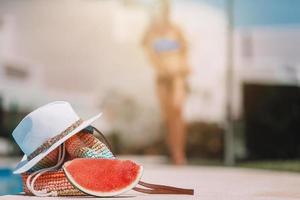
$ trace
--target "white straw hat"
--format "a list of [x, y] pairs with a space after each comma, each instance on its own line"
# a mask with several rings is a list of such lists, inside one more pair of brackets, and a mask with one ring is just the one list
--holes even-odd
[[72, 136], [84, 129], [101, 116], [101, 113], [87, 120], [80, 119], [71, 106], [68, 102], [60, 101], [56, 101], [43, 106], [35, 110], [26, 116], [18, 125], [14, 130], [12, 134], [16, 142], [24, 153], [23, 159], [19, 162], [14, 172], [16, 174], [22, 173], [27, 171], [46, 156], [52, 151]]

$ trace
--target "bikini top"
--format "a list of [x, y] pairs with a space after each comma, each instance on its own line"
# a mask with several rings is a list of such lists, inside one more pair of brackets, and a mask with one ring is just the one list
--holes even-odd
[[177, 40], [168, 38], [162, 38], [164, 37], [156, 39], [155, 40], [153, 45], [153, 49], [158, 53], [168, 52], [170, 51], [179, 50], [181, 47], [180, 43]]

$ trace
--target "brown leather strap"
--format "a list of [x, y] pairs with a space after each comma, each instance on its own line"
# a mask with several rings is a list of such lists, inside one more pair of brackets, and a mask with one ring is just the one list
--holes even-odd
[[[179, 194], [192, 195], [194, 194], [194, 190], [192, 189], [188, 189], [175, 187], [163, 185], [156, 184], [152, 184], [141, 181], [140, 180], [138, 184], [146, 188], [144, 188], [136, 187], [132, 189], [135, 190], [135, 191], [149, 194]], [[112, 153], [115, 156], [112, 150], [112, 147], [108, 141], [105, 137], [99, 130], [94, 127], [93, 127], [96, 132], [98, 132], [101, 137], [100, 140], [102, 140]]]
[[[187, 189], [175, 187], [163, 185], [153, 184], [148, 183], [141, 181], [139, 181], [139, 185], [146, 187], [148, 188], [142, 188], [138, 187], [132, 188], [136, 191], [144, 193], [153, 194], [179, 194], [192, 195], [194, 194], [194, 190], [192, 189]], [[151, 189], [148, 189], [149, 188]]]

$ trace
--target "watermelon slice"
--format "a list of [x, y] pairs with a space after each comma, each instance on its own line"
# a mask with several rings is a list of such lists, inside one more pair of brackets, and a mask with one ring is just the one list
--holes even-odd
[[79, 158], [67, 162], [63, 165], [63, 169], [69, 181], [78, 189], [87, 194], [96, 196], [100, 197], [115, 196], [123, 193], [135, 187], [139, 181], [142, 175], [143, 167], [129, 160], [107, 159], [99, 159], [83, 158]]

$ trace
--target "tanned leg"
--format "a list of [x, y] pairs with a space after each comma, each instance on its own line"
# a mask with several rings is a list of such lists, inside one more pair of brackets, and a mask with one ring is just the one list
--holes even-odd
[[185, 147], [186, 143], [186, 125], [183, 116], [183, 112], [184, 104], [186, 96], [185, 85], [184, 79], [181, 77], [175, 77], [172, 87], [172, 95], [170, 95], [171, 101], [170, 117], [168, 125], [169, 127], [169, 141], [170, 149], [174, 163], [174, 164], [179, 165], [187, 164], [186, 163]]
[[175, 160], [174, 157], [174, 150], [173, 146], [174, 146], [172, 130], [172, 108], [171, 110], [172, 104], [172, 97], [171, 99], [172, 94], [172, 90], [170, 86], [167, 82], [157, 82], [156, 88], [159, 100], [161, 113], [163, 118], [163, 120], [167, 129], [166, 136], [166, 142], [169, 152], [171, 155], [173, 161]]
[[167, 129], [166, 140], [173, 163], [177, 165], [182, 165], [186, 163], [185, 149], [186, 131], [186, 127], [185, 122], [183, 118], [183, 109], [185, 97], [186, 96], [185, 89], [184, 80], [180, 77], [175, 77], [171, 85], [167, 85], [167, 83], [158, 83], [156, 89], [157, 87], [157, 92], [159, 99], [161, 109]]

